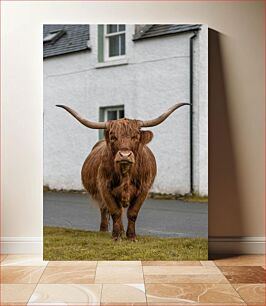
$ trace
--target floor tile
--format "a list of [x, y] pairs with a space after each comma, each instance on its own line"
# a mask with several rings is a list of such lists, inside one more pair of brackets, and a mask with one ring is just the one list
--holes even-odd
[[14, 302], [8, 303], [9, 302], [5, 303], [2, 303], [1, 306], [27, 306], [27, 303], [26, 302], [22, 303], [18, 303]]
[[49, 267], [81, 267], [85, 267], [96, 268], [97, 264], [97, 261], [49, 261], [48, 266]]
[[98, 263], [97, 269], [96, 270], [95, 283], [106, 283], [111, 284], [124, 283], [122, 284], [129, 283], [144, 283], [142, 268], [140, 261], [139, 264], [128, 264], [130, 265], [122, 264], [123, 265], [118, 264], [110, 265]]
[[[138, 303], [137, 301], [137, 303], [131, 302], [133, 303], [128, 302], [130, 303], [118, 303], [112, 302], [114, 303], [101, 303], [101, 306], [147, 306], [147, 303], [145, 302]], [[152, 306], [156, 306], [158, 305], [154, 305]], [[165, 306], [167, 305], [162, 305]]]
[[2, 283], [17, 284], [38, 283], [39, 280], [45, 268], [46, 267], [33, 267], [15, 266], [17, 267], [11, 266], [4, 266], [6, 267], [1, 267], [1, 281]]
[[7, 256], [6, 254], [0, 254], [0, 261], [4, 260]]
[[265, 303], [265, 298], [266, 294], [265, 289], [265, 284], [233, 284], [233, 286], [241, 297], [246, 303], [255, 303], [259, 302], [260, 303]]
[[201, 265], [204, 266], [216, 266], [214, 262], [215, 261], [208, 260], [210, 261], [200, 261]]
[[222, 275], [152, 275], [150, 276], [148, 275], [143, 277], [146, 284], [156, 284], [165, 283], [186, 284], [202, 284], [200, 283], [207, 284], [227, 284], [229, 283], [227, 279]]
[[201, 262], [199, 261], [142, 261], [142, 266], [201, 266]]
[[165, 266], [143, 266], [144, 275], [145, 283], [155, 283], [153, 284], [160, 283], [223, 283], [228, 284], [228, 281], [218, 268], [213, 266], [196, 266], [192, 267], [178, 266], [171, 266], [173, 267]]
[[102, 285], [90, 284], [38, 284], [31, 297], [28, 305], [32, 305], [36, 304], [38, 305], [41, 303], [50, 303], [51, 305], [55, 305], [58, 303], [65, 305], [65, 304], [69, 304], [76, 305], [82, 303], [89, 305], [100, 305], [100, 298], [102, 287]]
[[225, 258], [222, 258], [214, 260], [215, 264], [218, 266], [260, 266], [265, 265], [265, 256], [263, 255], [242, 255], [240, 256], [233, 256]]
[[146, 284], [146, 294], [148, 303], [178, 303], [182, 304], [191, 303], [199, 303], [203, 304], [210, 303], [216, 304], [237, 303], [245, 305], [243, 301], [231, 285], [227, 284]]
[[146, 303], [145, 289], [144, 284], [104, 284], [103, 287], [102, 292], [101, 303], [134, 303]]
[[85, 284], [94, 283], [95, 275], [95, 268], [89, 268], [81, 266], [73, 267], [67, 266], [69, 267], [65, 267], [59, 266], [61, 267], [47, 267], [44, 272], [39, 282], [41, 284], [69, 284], [67, 283], [76, 284]]
[[27, 303], [34, 290], [36, 286], [35, 284], [1, 284], [1, 306], [5, 303]]
[[[223, 306], [247, 306], [247, 304], [242, 302], [243, 303], [217, 303], [219, 302], [213, 303], [207, 303], [193, 302], [195, 303], [187, 302], [173, 302], [161, 303], [147, 302], [147, 306], [186, 306], [190, 305], [197, 306], [218, 306], [216, 305]], [[254, 306], [266, 306], [264, 305], [251, 305]], [[120, 305], [111, 305], [114, 306], [118, 306]], [[120, 306], [125, 306], [123, 305], [125, 304], [121, 305]]]
[[127, 266], [125, 267], [131, 266], [135, 267], [136, 266], [141, 266], [141, 261], [98, 261], [98, 267], [105, 266]]
[[204, 266], [194, 266], [190, 267], [182, 266], [143, 266], [143, 269], [144, 275], [182, 275], [202, 275], [221, 274], [221, 272], [217, 267], [211, 266], [212, 267]]
[[43, 261], [42, 256], [43, 255], [9, 255], [1, 262], [1, 266], [46, 266], [48, 263], [48, 261]]
[[262, 267], [250, 266], [240, 266], [234, 267], [228, 266], [224, 267], [220, 266], [219, 268], [231, 284], [232, 283], [264, 283], [265, 281], [265, 271]]

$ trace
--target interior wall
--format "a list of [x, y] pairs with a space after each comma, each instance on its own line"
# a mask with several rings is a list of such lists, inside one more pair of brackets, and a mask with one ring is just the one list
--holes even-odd
[[264, 120], [265, 108], [264, 103], [265, 85], [265, 52], [264, 1], [214, 1], [126, 2], [91, 2], [57, 1], [53, 2], [9, 1], [1, 2], [1, 125], [1, 159], [2, 167], [1, 180], [2, 196], [1, 217], [1, 237], [42, 237], [42, 68], [42, 23], [136, 23], [140, 24], [153, 23], [206, 23], [211, 29], [209, 33], [209, 201], [209, 236], [236, 236], [263, 237], [264, 233], [264, 139], [265, 131]]

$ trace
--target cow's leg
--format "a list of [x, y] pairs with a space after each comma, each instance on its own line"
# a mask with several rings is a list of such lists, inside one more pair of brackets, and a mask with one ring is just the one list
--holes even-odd
[[122, 236], [125, 232], [123, 224], [123, 209], [122, 207], [122, 212], [120, 220], [120, 236]]
[[135, 223], [140, 209], [147, 195], [147, 192], [144, 192], [139, 195], [139, 197], [132, 203], [131, 203], [128, 209], [127, 214], [128, 222], [128, 226], [126, 234], [127, 238], [133, 241], [137, 241], [136, 240]]
[[103, 207], [100, 209], [101, 213], [101, 218], [100, 231], [107, 232], [108, 230], [109, 218], [108, 209], [105, 207]]
[[114, 241], [116, 241], [120, 238], [121, 234], [121, 225], [122, 209], [123, 208], [119, 207], [106, 185], [102, 185], [101, 192], [101, 196], [105, 204], [108, 209], [109, 213], [111, 216], [113, 221], [113, 225], [112, 236]]
[[125, 232], [123, 224], [122, 217], [121, 217], [120, 221], [121, 219], [120, 224], [120, 229], [121, 235]]
[[122, 232], [121, 231], [122, 220], [121, 221], [122, 215], [122, 210], [121, 208], [117, 208], [111, 215], [113, 220], [113, 227], [112, 236], [113, 240], [118, 241], [121, 236]]

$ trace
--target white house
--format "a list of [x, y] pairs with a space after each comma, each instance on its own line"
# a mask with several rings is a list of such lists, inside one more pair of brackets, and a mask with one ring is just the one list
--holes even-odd
[[52, 189], [82, 190], [80, 172], [83, 162], [93, 146], [102, 135], [95, 130], [88, 129], [81, 125], [65, 111], [54, 106], [58, 104], [66, 104], [87, 118], [94, 121], [116, 119], [122, 117], [138, 119], [150, 119], [156, 117], [177, 102], [191, 102], [193, 107], [185, 106], [177, 110], [162, 124], [153, 128], [154, 138], [149, 145], [156, 157], [158, 170], [151, 192], [182, 194], [194, 192], [203, 195], [208, 195], [208, 30], [206, 25], [113, 25], [44, 25], [43, 37], [44, 75], [44, 184]]

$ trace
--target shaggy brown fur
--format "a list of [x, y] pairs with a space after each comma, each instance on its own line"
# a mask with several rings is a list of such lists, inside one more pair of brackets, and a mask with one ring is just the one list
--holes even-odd
[[122, 216], [122, 211], [124, 207], [128, 207], [127, 213], [128, 221], [128, 226], [126, 234], [129, 239], [135, 240], [136, 236], [135, 231], [135, 223], [140, 209], [154, 180], [156, 173], [156, 162], [153, 154], [146, 144], [152, 140], [153, 135], [151, 131], [142, 131], [137, 120], [121, 119], [120, 120], [110, 121], [105, 130], [105, 139], [98, 142], [93, 148], [91, 152], [85, 161], [82, 170], [82, 181], [85, 188], [92, 197], [98, 202], [101, 213], [101, 223], [100, 230], [104, 231], [108, 230], [108, 214], [112, 215], [113, 227], [112, 235], [114, 240], [118, 240], [123, 231]]
[[135, 231], [135, 223], [140, 209], [154, 180], [156, 173], [156, 161], [150, 149], [146, 146], [152, 139], [153, 135], [151, 131], [141, 131], [141, 127], [152, 127], [161, 124], [172, 112], [185, 105], [191, 105], [188, 103], [179, 103], [174, 105], [164, 113], [158, 117], [151, 120], [135, 120], [123, 119], [105, 122], [93, 122], [86, 119], [81, 116], [75, 111], [69, 107], [64, 105], [55, 105], [66, 110], [83, 125], [89, 128], [98, 129], [105, 129], [105, 140], [99, 141], [93, 148], [91, 152], [85, 161], [82, 170], [82, 181], [85, 188], [98, 203], [101, 211], [101, 223], [100, 230], [104, 231], [108, 230], [108, 216], [111, 215], [113, 220], [113, 230], [112, 235], [115, 241], [120, 237], [123, 230], [122, 217], [123, 208], [128, 207], [127, 214], [128, 220], [127, 237], [134, 240], [136, 236]]

